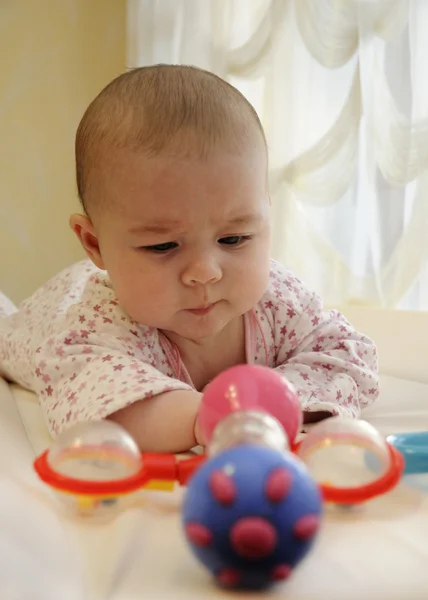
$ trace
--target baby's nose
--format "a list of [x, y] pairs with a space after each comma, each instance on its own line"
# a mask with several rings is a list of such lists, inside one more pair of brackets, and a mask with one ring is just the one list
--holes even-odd
[[246, 517], [238, 521], [233, 527], [230, 533], [230, 537], [233, 548], [240, 556], [250, 559], [260, 559], [269, 556], [273, 551], [277, 543], [277, 533], [273, 525], [263, 518], [257, 517]]
[[183, 274], [183, 282], [187, 285], [192, 285], [199, 284], [204, 285], [217, 282], [221, 279], [222, 273], [220, 266], [213, 258], [206, 258], [193, 261], [185, 270]]

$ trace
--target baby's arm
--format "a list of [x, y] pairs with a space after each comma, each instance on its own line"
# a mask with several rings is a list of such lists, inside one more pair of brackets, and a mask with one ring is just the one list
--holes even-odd
[[175, 378], [175, 367], [164, 354], [157, 330], [135, 323], [121, 309], [107, 279], [89, 263], [85, 261], [71, 267], [54, 278], [23, 304], [18, 312], [0, 293], [0, 315], [12, 313], [9, 318], [0, 318], [0, 372], [5, 376], [36, 392], [51, 434], [56, 437], [66, 428], [78, 423], [111, 418], [125, 426], [136, 439], [142, 450], [167, 451], [187, 450], [200, 441], [195, 421], [201, 395], [189, 385]]
[[359, 418], [362, 407], [369, 405], [377, 398], [379, 391], [377, 360], [377, 353], [374, 343], [368, 338], [356, 332], [353, 328], [338, 311], [323, 312], [321, 300], [313, 294], [310, 300], [303, 310], [295, 311], [295, 316], [278, 337], [276, 368], [294, 385], [299, 395], [305, 414], [305, 423], [314, 422], [331, 415], [339, 415]]
[[195, 391], [177, 390], [159, 394], [152, 398], [136, 402], [112, 414], [109, 419], [123, 426], [132, 436], [142, 451], [175, 453], [186, 451], [202, 442], [196, 418], [202, 394]]
[[142, 451], [178, 452], [188, 450], [201, 442], [195, 423], [201, 395], [189, 385], [176, 379], [166, 363], [163, 373], [152, 363], [163, 364], [164, 359], [160, 349], [151, 339], [142, 340], [132, 334], [114, 335], [111, 327], [110, 332], [69, 331], [51, 338], [36, 352], [35, 377], [36, 388], [50, 431], [55, 437], [72, 424], [94, 420], [111, 419], [124, 427], [135, 439]]

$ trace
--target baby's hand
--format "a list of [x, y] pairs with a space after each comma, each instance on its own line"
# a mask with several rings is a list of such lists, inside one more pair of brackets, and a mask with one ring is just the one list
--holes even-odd
[[205, 441], [202, 433], [198, 416], [196, 416], [194, 427], [194, 436], [196, 440], [197, 445], [205, 446]]

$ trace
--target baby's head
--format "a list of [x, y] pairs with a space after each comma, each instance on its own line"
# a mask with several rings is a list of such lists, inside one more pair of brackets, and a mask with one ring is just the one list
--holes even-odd
[[216, 334], [228, 323], [254, 306], [265, 292], [269, 270], [269, 202], [267, 184], [267, 148], [261, 124], [253, 108], [238, 90], [213, 74], [193, 67], [161, 65], [136, 69], [120, 76], [108, 85], [89, 106], [79, 126], [76, 137], [76, 162], [78, 190], [85, 214], [71, 216], [71, 225], [91, 260], [100, 268], [107, 270], [120, 303], [126, 312], [136, 321], [188, 339], [200, 339]]

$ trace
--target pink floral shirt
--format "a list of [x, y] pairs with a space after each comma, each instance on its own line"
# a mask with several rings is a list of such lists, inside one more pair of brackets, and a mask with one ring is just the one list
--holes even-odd
[[[36, 392], [51, 433], [57, 436], [65, 427], [80, 421], [100, 419], [136, 401], [172, 390], [195, 390], [176, 347], [158, 330], [133, 321], [120, 307], [107, 275], [86, 260], [66, 269], [52, 279], [21, 305], [19, 310], [0, 318], [0, 374]], [[373, 402], [378, 394], [377, 352], [371, 340], [355, 331], [342, 315], [335, 311], [324, 312], [319, 297], [307, 290], [301, 282], [282, 266], [272, 260], [269, 286], [260, 302], [245, 316], [246, 362], [275, 368], [294, 384], [304, 409], [310, 411], [326, 411], [338, 415], [359, 417], [361, 408]]]

